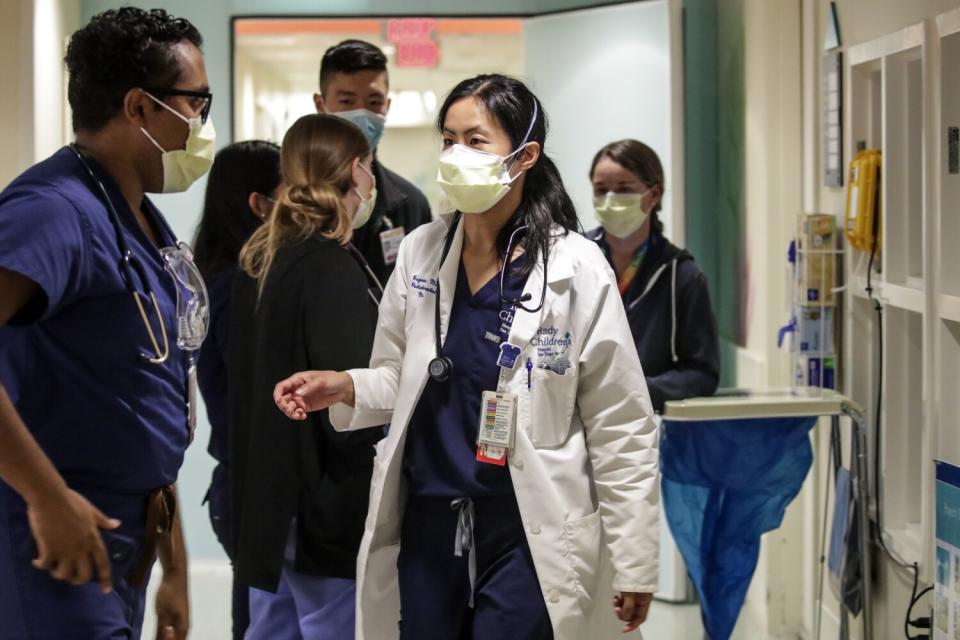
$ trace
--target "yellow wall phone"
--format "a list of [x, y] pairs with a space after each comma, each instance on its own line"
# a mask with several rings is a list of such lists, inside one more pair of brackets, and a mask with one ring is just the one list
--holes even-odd
[[[857, 153], [850, 165], [845, 218], [845, 235], [851, 247], [864, 252], [870, 252], [881, 248], [881, 208], [880, 203], [881, 151], [877, 149], [864, 149]], [[877, 238], [874, 244], [874, 234]]]

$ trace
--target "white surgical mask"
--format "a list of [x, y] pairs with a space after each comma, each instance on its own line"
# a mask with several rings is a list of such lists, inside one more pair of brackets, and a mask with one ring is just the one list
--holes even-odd
[[455, 208], [464, 213], [479, 213], [492, 209], [510, 190], [510, 185], [521, 174], [511, 177], [507, 165], [507, 160], [523, 149], [521, 148], [505, 157], [455, 144], [440, 154], [437, 180], [445, 194]]
[[171, 151], [164, 150], [142, 126], [141, 131], [162, 152], [163, 176], [162, 193], [176, 193], [185, 191], [197, 180], [208, 172], [213, 162], [215, 150], [215, 130], [212, 119], [208, 118], [203, 124], [200, 117], [188, 118], [147, 92], [146, 95], [188, 124], [189, 132], [185, 148]]
[[603, 196], [594, 197], [595, 216], [603, 227], [606, 233], [618, 238], [624, 238], [632, 234], [644, 224], [649, 212], [643, 208], [642, 201], [646, 193], [618, 193], [609, 192]]
[[367, 140], [371, 151], [375, 151], [384, 133], [386, 117], [363, 108], [337, 112], [331, 112], [331, 115], [344, 119], [352, 123], [359, 128]]
[[374, 209], [377, 196], [376, 180], [372, 173], [360, 162], [359, 167], [370, 176], [373, 181], [373, 185], [369, 194], [366, 199], [355, 186], [354, 191], [361, 201], [352, 221], [352, 229], [358, 229], [364, 225], [370, 218]]

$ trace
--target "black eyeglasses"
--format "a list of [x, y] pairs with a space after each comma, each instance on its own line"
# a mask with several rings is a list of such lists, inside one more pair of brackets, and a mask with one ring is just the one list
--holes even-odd
[[203, 100], [203, 105], [200, 109], [200, 115], [201, 123], [205, 124], [209, 116], [212, 104], [213, 94], [208, 91], [196, 91], [172, 88], [170, 89], [145, 89], [143, 90], [157, 97], [181, 96], [194, 98]]

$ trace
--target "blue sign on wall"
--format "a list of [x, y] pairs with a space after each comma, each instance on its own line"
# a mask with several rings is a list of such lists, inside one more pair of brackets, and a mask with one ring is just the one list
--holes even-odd
[[960, 637], [960, 468], [941, 461], [936, 461], [936, 571], [933, 640], [954, 640]]

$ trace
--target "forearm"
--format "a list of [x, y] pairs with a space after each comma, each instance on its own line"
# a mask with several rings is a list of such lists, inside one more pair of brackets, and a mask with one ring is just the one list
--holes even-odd
[[49, 496], [66, 490], [66, 483], [30, 432], [19, 415], [4, 386], [0, 383], [0, 478], [16, 490], [28, 503], [32, 503], [45, 496]]
[[179, 499], [177, 497], [176, 514], [170, 531], [158, 537], [157, 554], [166, 579], [176, 577], [186, 579], [187, 571], [187, 553], [183, 533]]
[[663, 412], [665, 402], [695, 397], [712, 395], [717, 386], [718, 378], [715, 372], [704, 369], [691, 367], [670, 370], [660, 375], [646, 378], [646, 381], [654, 410], [659, 413]]

